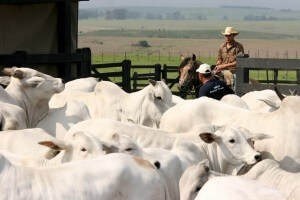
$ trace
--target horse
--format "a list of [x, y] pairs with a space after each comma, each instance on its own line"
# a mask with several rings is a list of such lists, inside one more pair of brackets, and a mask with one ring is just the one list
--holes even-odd
[[192, 57], [185, 57], [187, 58], [182, 57], [182, 61], [178, 68], [179, 76], [178, 89], [180, 93], [180, 96], [184, 98], [185, 97], [189, 94], [190, 94], [192, 90], [195, 90], [195, 96], [198, 97], [199, 90], [202, 85], [202, 84], [198, 77], [196, 70], [203, 63], [197, 60], [196, 59], [196, 55], [195, 57], [194, 53]]

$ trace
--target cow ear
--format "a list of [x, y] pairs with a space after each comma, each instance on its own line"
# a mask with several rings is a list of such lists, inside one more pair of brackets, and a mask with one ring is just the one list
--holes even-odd
[[148, 79], [148, 81], [152, 84], [150, 85], [155, 86], [156, 85], [156, 81], [152, 79]]
[[27, 84], [32, 87], [37, 87], [40, 83], [44, 81], [45, 79], [41, 77], [33, 77], [27, 80], [26, 81]]
[[257, 141], [257, 140], [261, 140], [273, 138], [274, 137], [266, 134], [260, 133], [252, 133], [250, 136], [250, 138]]
[[261, 140], [273, 138], [273, 136], [267, 135], [268, 134], [258, 133], [253, 133], [251, 132], [247, 129], [243, 127], [239, 127], [239, 128], [246, 137], [247, 138], [254, 140]]
[[54, 150], [65, 150], [67, 148], [67, 144], [66, 146], [65, 142], [58, 140], [53, 140], [49, 141], [44, 141], [38, 142], [38, 144], [48, 147]]
[[216, 141], [217, 137], [215, 134], [211, 133], [200, 133], [199, 135], [202, 140], [206, 143], [212, 143]]

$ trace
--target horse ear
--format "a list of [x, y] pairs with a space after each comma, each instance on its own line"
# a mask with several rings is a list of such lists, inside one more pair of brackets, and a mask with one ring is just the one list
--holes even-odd
[[192, 61], [196, 61], [196, 55], [194, 53], [192, 56]]
[[181, 57], [182, 62], [185, 58], [182, 54]]

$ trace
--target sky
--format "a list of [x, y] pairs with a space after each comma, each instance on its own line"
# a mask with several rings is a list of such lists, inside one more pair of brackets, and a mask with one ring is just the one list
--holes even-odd
[[128, 6], [128, 7], [132, 6], [143, 7], [151, 6], [158, 7], [218, 7], [222, 5], [233, 6], [244, 6], [261, 7], [265, 7], [277, 9], [285, 9], [300, 10], [300, 0], [225, 0], [168, 0], [90, 0], [88, 1], [84, 1], [80, 2], [80, 8], [85, 8], [108, 7], [124, 7]]

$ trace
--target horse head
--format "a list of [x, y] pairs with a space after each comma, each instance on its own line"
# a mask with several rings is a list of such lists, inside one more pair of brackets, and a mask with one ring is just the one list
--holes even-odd
[[194, 53], [192, 57], [188, 57], [186, 58], [182, 57], [182, 61], [180, 65], [179, 66], [179, 76], [178, 89], [182, 95], [182, 96], [186, 96], [188, 92], [194, 89], [195, 89], [196, 86], [200, 85], [200, 82], [197, 75], [196, 70], [202, 63], [200, 61], [196, 60], [196, 55], [195, 57]]

